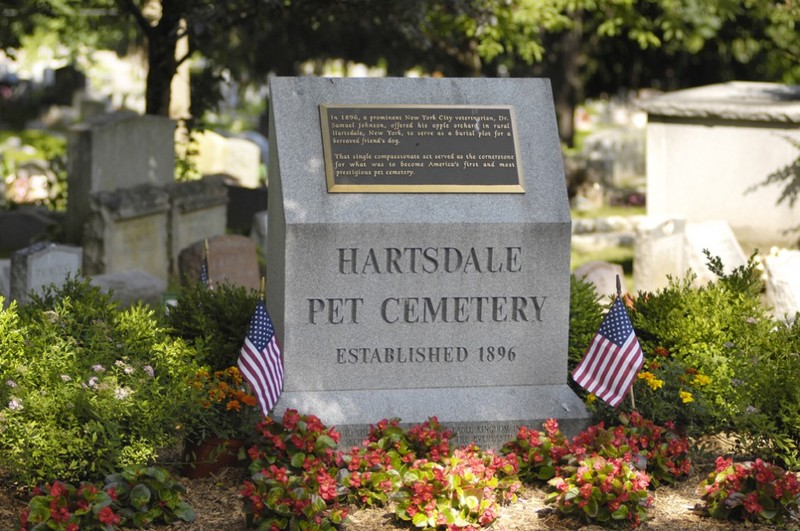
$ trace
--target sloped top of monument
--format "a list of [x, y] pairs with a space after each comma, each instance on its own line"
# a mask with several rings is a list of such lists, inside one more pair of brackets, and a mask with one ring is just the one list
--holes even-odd
[[[541, 78], [516, 78], [498, 79], [476, 78], [346, 78], [274, 77], [270, 79], [270, 209], [276, 196], [284, 209], [280, 214], [287, 224], [378, 223], [510, 223], [531, 222], [568, 223], [570, 215], [552, 93], [549, 80]], [[471, 112], [494, 107], [507, 109], [512, 115], [512, 126], [507, 136], [518, 143], [515, 164], [519, 170], [522, 192], [441, 192], [431, 189], [415, 193], [412, 189], [416, 179], [426, 179], [425, 169], [433, 166], [427, 161], [405, 166], [420, 145], [418, 138], [407, 133], [411, 126], [425, 128], [426, 135], [435, 137], [420, 156], [485, 161], [500, 155], [489, 147], [462, 148], [475, 133], [461, 134], [448, 125], [448, 108], [467, 108]], [[324, 154], [320, 106], [354, 108], [402, 109], [405, 132], [394, 132], [401, 143], [396, 154], [387, 155], [372, 143], [364, 143], [344, 167], [353, 173], [366, 164], [358, 161], [385, 158], [385, 169], [406, 179], [408, 188], [381, 193], [365, 191], [327, 192], [326, 171], [336, 167]], [[357, 118], [346, 124], [354, 129], [362, 127]], [[461, 169], [468, 167], [463, 161], [454, 163]], [[427, 122], [420, 127], [418, 117]], [[378, 168], [374, 176], [385, 173]], [[452, 181], [458, 183], [459, 173]]]
[[141, 122], [166, 123], [172, 123], [171, 119], [162, 116], [148, 115], [143, 115], [130, 110], [121, 110], [112, 112], [93, 115], [72, 128], [79, 131], [106, 127], [114, 125], [124, 122], [134, 120]]
[[772, 83], [734, 81], [677, 91], [638, 101], [638, 107], [652, 115], [694, 118], [716, 118], [728, 120], [744, 120], [789, 123], [800, 123], [800, 85], [787, 85]]

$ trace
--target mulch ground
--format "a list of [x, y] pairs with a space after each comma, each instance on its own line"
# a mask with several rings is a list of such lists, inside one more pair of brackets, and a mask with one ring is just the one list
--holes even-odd
[[[151, 528], [157, 530], [226, 531], [245, 530], [245, 517], [238, 496], [239, 484], [248, 476], [244, 468], [228, 468], [215, 475], [200, 479], [190, 479], [180, 476], [175, 476], [186, 488], [185, 498], [197, 512], [197, 519], [191, 523], [177, 523], [171, 526], [162, 526]], [[694, 490], [709, 469], [707, 465], [703, 470], [697, 470], [686, 480], [675, 486], [661, 486], [654, 492], [655, 502], [650, 512], [652, 518], [643, 524], [639, 529], [667, 531], [698, 530], [713, 531], [730, 531], [744, 528], [743, 524], [718, 521], [701, 515], [695, 508], [699, 501]], [[498, 531], [512, 531], [578, 529], [588, 531], [598, 531], [604, 528], [594, 525], [584, 525], [577, 521], [563, 518], [544, 504], [545, 488], [524, 486], [519, 493], [519, 499], [516, 503], [502, 508], [498, 519], [492, 529]], [[397, 523], [390, 507], [383, 509], [366, 509], [353, 511], [343, 527], [344, 531], [410, 530], [414, 527]], [[26, 505], [26, 500], [9, 485], [0, 482], [0, 530], [17, 530], [17, 519], [20, 512]], [[759, 530], [778, 529], [774, 527], [751, 525], [747, 529]], [[799, 524], [779, 529], [798, 529]]]

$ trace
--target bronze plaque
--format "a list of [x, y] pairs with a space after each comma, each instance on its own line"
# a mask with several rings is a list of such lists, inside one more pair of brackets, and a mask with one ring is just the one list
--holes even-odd
[[513, 106], [409, 105], [319, 105], [328, 192], [393, 193], [524, 193]]

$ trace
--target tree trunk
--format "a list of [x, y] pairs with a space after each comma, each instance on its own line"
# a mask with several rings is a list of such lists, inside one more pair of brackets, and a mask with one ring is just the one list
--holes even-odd
[[583, 35], [580, 13], [577, 12], [575, 25], [571, 30], [562, 34], [553, 48], [553, 61], [548, 65], [549, 75], [553, 89], [555, 106], [558, 118], [559, 132], [561, 140], [571, 148], [574, 144], [575, 126], [574, 128], [575, 107], [584, 97], [584, 79], [581, 70], [585, 65], [585, 59], [582, 54], [581, 48]]
[[171, 94], [171, 81], [177, 70], [178, 63], [175, 56], [180, 28], [180, 15], [170, 12], [173, 2], [166, 1], [162, 3], [162, 15], [157, 25], [152, 27], [147, 34], [148, 42], [148, 71], [146, 85], [146, 114], [169, 116]]

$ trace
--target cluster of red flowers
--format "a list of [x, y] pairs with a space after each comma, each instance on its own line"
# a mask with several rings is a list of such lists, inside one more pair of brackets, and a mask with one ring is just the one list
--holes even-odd
[[[24, 509], [20, 516], [21, 530], [26, 530], [45, 526], [49, 529], [62, 529], [66, 531], [77, 531], [82, 528], [90, 528], [98, 523], [107, 526], [114, 526], [120, 524], [122, 518], [108, 505], [103, 506], [95, 512], [94, 507], [117, 499], [116, 491], [112, 488], [102, 490], [89, 483], [82, 483], [78, 488], [58, 481], [33, 489], [33, 497], [28, 508]], [[48, 510], [42, 510], [45, 506]]]
[[732, 518], [772, 524], [781, 523], [788, 515], [797, 513], [800, 493], [800, 482], [795, 474], [787, 472], [775, 465], [759, 459], [744, 463], [734, 463], [731, 458], [717, 457], [715, 470], [698, 488], [698, 493], [706, 504], [706, 508], [711, 515], [718, 518]]

